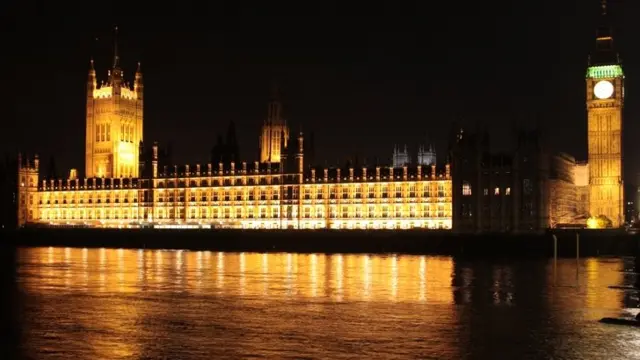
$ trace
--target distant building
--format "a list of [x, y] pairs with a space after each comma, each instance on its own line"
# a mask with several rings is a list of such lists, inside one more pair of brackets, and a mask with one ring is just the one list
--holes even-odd
[[420, 145], [417, 154], [416, 161], [414, 164], [412, 156], [409, 153], [408, 149], [406, 145], [402, 148], [396, 145], [393, 152], [392, 163], [393, 167], [398, 168], [405, 166], [412, 165], [430, 166], [436, 164], [436, 153], [433, 145], [429, 145], [428, 150], [424, 145]]
[[418, 151], [417, 160], [418, 165], [428, 166], [437, 164], [436, 163], [436, 153], [434, 148], [433, 145], [429, 145], [428, 150], [427, 149], [426, 151], [424, 146], [420, 146]]
[[549, 158], [538, 131], [520, 132], [517, 136], [517, 147], [510, 153], [493, 153], [490, 149], [489, 136], [487, 132], [471, 134], [454, 131], [451, 149], [453, 204], [453, 223], [455, 232], [539, 232], [549, 227], [549, 206], [548, 202]]
[[411, 158], [408, 152], [406, 144], [403, 151], [402, 151], [397, 147], [399, 146], [394, 146], [393, 158], [392, 159], [392, 164], [394, 168], [400, 168], [411, 164]]

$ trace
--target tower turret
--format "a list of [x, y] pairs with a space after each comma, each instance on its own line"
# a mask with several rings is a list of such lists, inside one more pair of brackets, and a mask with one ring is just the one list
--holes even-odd
[[282, 104], [280, 100], [280, 93], [275, 83], [272, 89], [270, 99], [268, 106], [268, 112], [263, 125], [260, 138], [260, 161], [264, 163], [268, 162], [273, 163], [279, 163], [284, 150], [281, 146], [281, 141], [280, 137], [284, 134], [284, 142], [288, 144], [289, 136], [289, 130], [282, 115]]
[[304, 139], [302, 131], [301, 130], [298, 136], [298, 150], [296, 155], [297, 165], [297, 173], [302, 174], [304, 170]]
[[98, 86], [93, 61], [91, 61], [87, 86], [86, 131], [85, 177], [138, 177], [140, 172], [140, 156], [138, 146], [143, 139], [143, 86], [142, 75], [139, 63], [135, 76], [132, 89], [124, 80], [120, 62], [117, 40], [117, 27], [115, 27], [113, 67], [108, 71], [108, 81]]
[[141, 64], [142, 63], [138, 62], [134, 82], [134, 90], [136, 94], [138, 99], [142, 102], [143, 98], [144, 89], [142, 72], [141, 71]]
[[601, 4], [602, 11], [601, 22], [596, 35], [595, 49], [589, 57], [589, 65], [586, 75], [586, 101], [588, 117], [588, 151], [589, 173], [589, 211], [592, 216], [606, 216], [612, 223], [613, 227], [620, 227], [624, 220], [623, 152], [622, 136], [623, 126], [624, 84], [624, 75], [620, 60], [614, 48], [612, 30], [609, 24], [607, 3], [603, 0]]
[[157, 178], [158, 174], [158, 143], [154, 142], [152, 149], [152, 174], [153, 178]]
[[281, 131], [280, 142], [280, 149], [282, 149], [282, 153], [280, 159], [280, 166], [281, 172], [285, 173], [289, 171], [288, 164], [288, 151], [289, 153], [288, 145], [286, 141], [285, 131]]

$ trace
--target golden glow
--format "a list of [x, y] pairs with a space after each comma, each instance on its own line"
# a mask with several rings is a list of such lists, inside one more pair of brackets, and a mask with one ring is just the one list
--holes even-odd
[[[109, 187], [84, 189], [80, 187], [44, 187], [32, 194], [34, 202], [27, 208], [33, 212], [34, 220], [30, 222], [52, 225], [79, 225], [91, 227], [132, 228], [149, 219], [153, 217], [155, 226], [188, 228], [208, 227], [254, 229], [277, 229], [282, 228], [305, 229], [410, 229], [414, 228], [437, 229], [452, 229], [452, 184], [450, 179], [443, 178], [389, 182], [352, 182], [325, 184], [306, 183], [296, 186], [302, 199], [299, 203], [291, 205], [291, 217], [287, 213], [281, 200], [284, 194], [280, 185], [269, 185], [280, 175], [260, 175], [255, 177], [255, 184], [268, 177], [267, 185], [246, 185], [247, 176], [236, 176], [231, 186], [184, 187], [171, 191], [164, 190], [169, 180], [162, 178], [157, 180], [157, 189], [153, 192], [135, 187], [127, 188]], [[210, 184], [216, 181], [223, 182], [217, 177], [177, 178], [184, 184]], [[139, 205], [138, 199], [143, 198], [147, 191], [153, 202]]]
[[[136, 81], [133, 89], [121, 81], [100, 85], [94, 81], [88, 90], [86, 112], [85, 173], [87, 178], [98, 177], [114, 178], [139, 177], [138, 156], [138, 145], [143, 139], [143, 89], [141, 80], [136, 73]], [[92, 77], [95, 81], [95, 73]]]
[[587, 221], [587, 227], [590, 229], [602, 229], [610, 227], [610, 222], [608, 219], [601, 217], [603, 216], [599, 216], [597, 217], [590, 217]]
[[589, 206], [589, 215], [595, 217], [603, 215], [610, 219], [614, 228], [620, 227], [623, 223], [624, 205], [623, 201], [624, 195], [622, 172], [622, 121], [624, 85], [622, 72], [615, 77], [600, 81], [593, 78], [587, 78], [588, 143], [589, 183], [589, 192], [588, 196]]
[[[404, 256], [336, 255], [330, 256], [322, 254], [261, 254], [253, 253], [231, 254], [217, 253], [217, 267], [206, 266], [207, 252], [173, 251], [112, 250], [60, 249], [28, 249], [33, 262], [52, 265], [25, 268], [21, 271], [53, 271], [44, 277], [29, 277], [25, 287], [37, 286], [51, 291], [79, 288], [108, 293], [124, 293], [160, 290], [199, 293], [214, 293], [223, 288], [226, 294], [242, 296], [268, 296], [276, 298], [330, 298], [335, 301], [355, 300], [364, 301], [424, 302], [446, 304], [453, 304], [453, 290], [452, 286], [453, 260], [449, 258]], [[54, 266], [60, 262], [66, 266]]]
[[[263, 163], [279, 163], [281, 160], [281, 153], [285, 150], [281, 148], [282, 143], [286, 144], [289, 139], [289, 128], [283, 124], [265, 124], [262, 128], [260, 139], [260, 161]], [[283, 143], [281, 139], [283, 132], [285, 137]]]
[[[557, 279], [553, 280], [553, 260], [550, 260], [547, 267], [548, 279], [549, 284], [556, 284], [554, 291], [549, 299], [556, 306], [568, 309], [576, 309], [582, 313], [581, 318], [585, 321], [596, 321], [605, 316], [619, 316], [621, 308], [624, 304], [625, 292], [617, 289], [611, 289], [607, 286], [616, 285], [621, 285], [625, 283], [624, 273], [621, 268], [621, 261], [617, 259], [595, 258], [586, 258], [577, 263], [575, 259], [558, 260], [557, 267]], [[560, 318], [555, 322], [555, 326], [567, 326], [573, 328], [574, 324], [570, 321]], [[566, 296], [567, 291], [573, 291], [577, 294], [584, 294], [584, 296]], [[603, 309], [608, 309], [613, 312], [603, 312]], [[597, 311], [583, 311], [586, 309]], [[578, 272], [576, 277], [576, 268]]]

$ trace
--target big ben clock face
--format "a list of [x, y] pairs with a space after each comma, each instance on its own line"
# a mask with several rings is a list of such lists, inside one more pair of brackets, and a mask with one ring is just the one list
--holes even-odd
[[596, 84], [593, 89], [595, 97], [599, 99], [607, 99], [611, 97], [614, 91], [614, 87], [612, 83], [606, 80], [602, 80], [597, 83]]

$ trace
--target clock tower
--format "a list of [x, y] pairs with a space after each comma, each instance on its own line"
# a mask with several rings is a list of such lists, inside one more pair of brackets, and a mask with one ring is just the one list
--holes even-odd
[[[600, 26], [597, 32], [595, 50], [589, 58], [589, 66], [586, 73], [586, 98], [588, 125], [589, 198], [589, 212], [592, 217], [603, 215], [611, 220], [613, 227], [620, 227], [624, 220], [623, 165], [622, 137], [623, 125], [624, 75], [618, 54], [614, 50], [611, 26]], [[607, 24], [607, 12], [606, 1], [602, 1], [602, 16], [603, 24]]]

